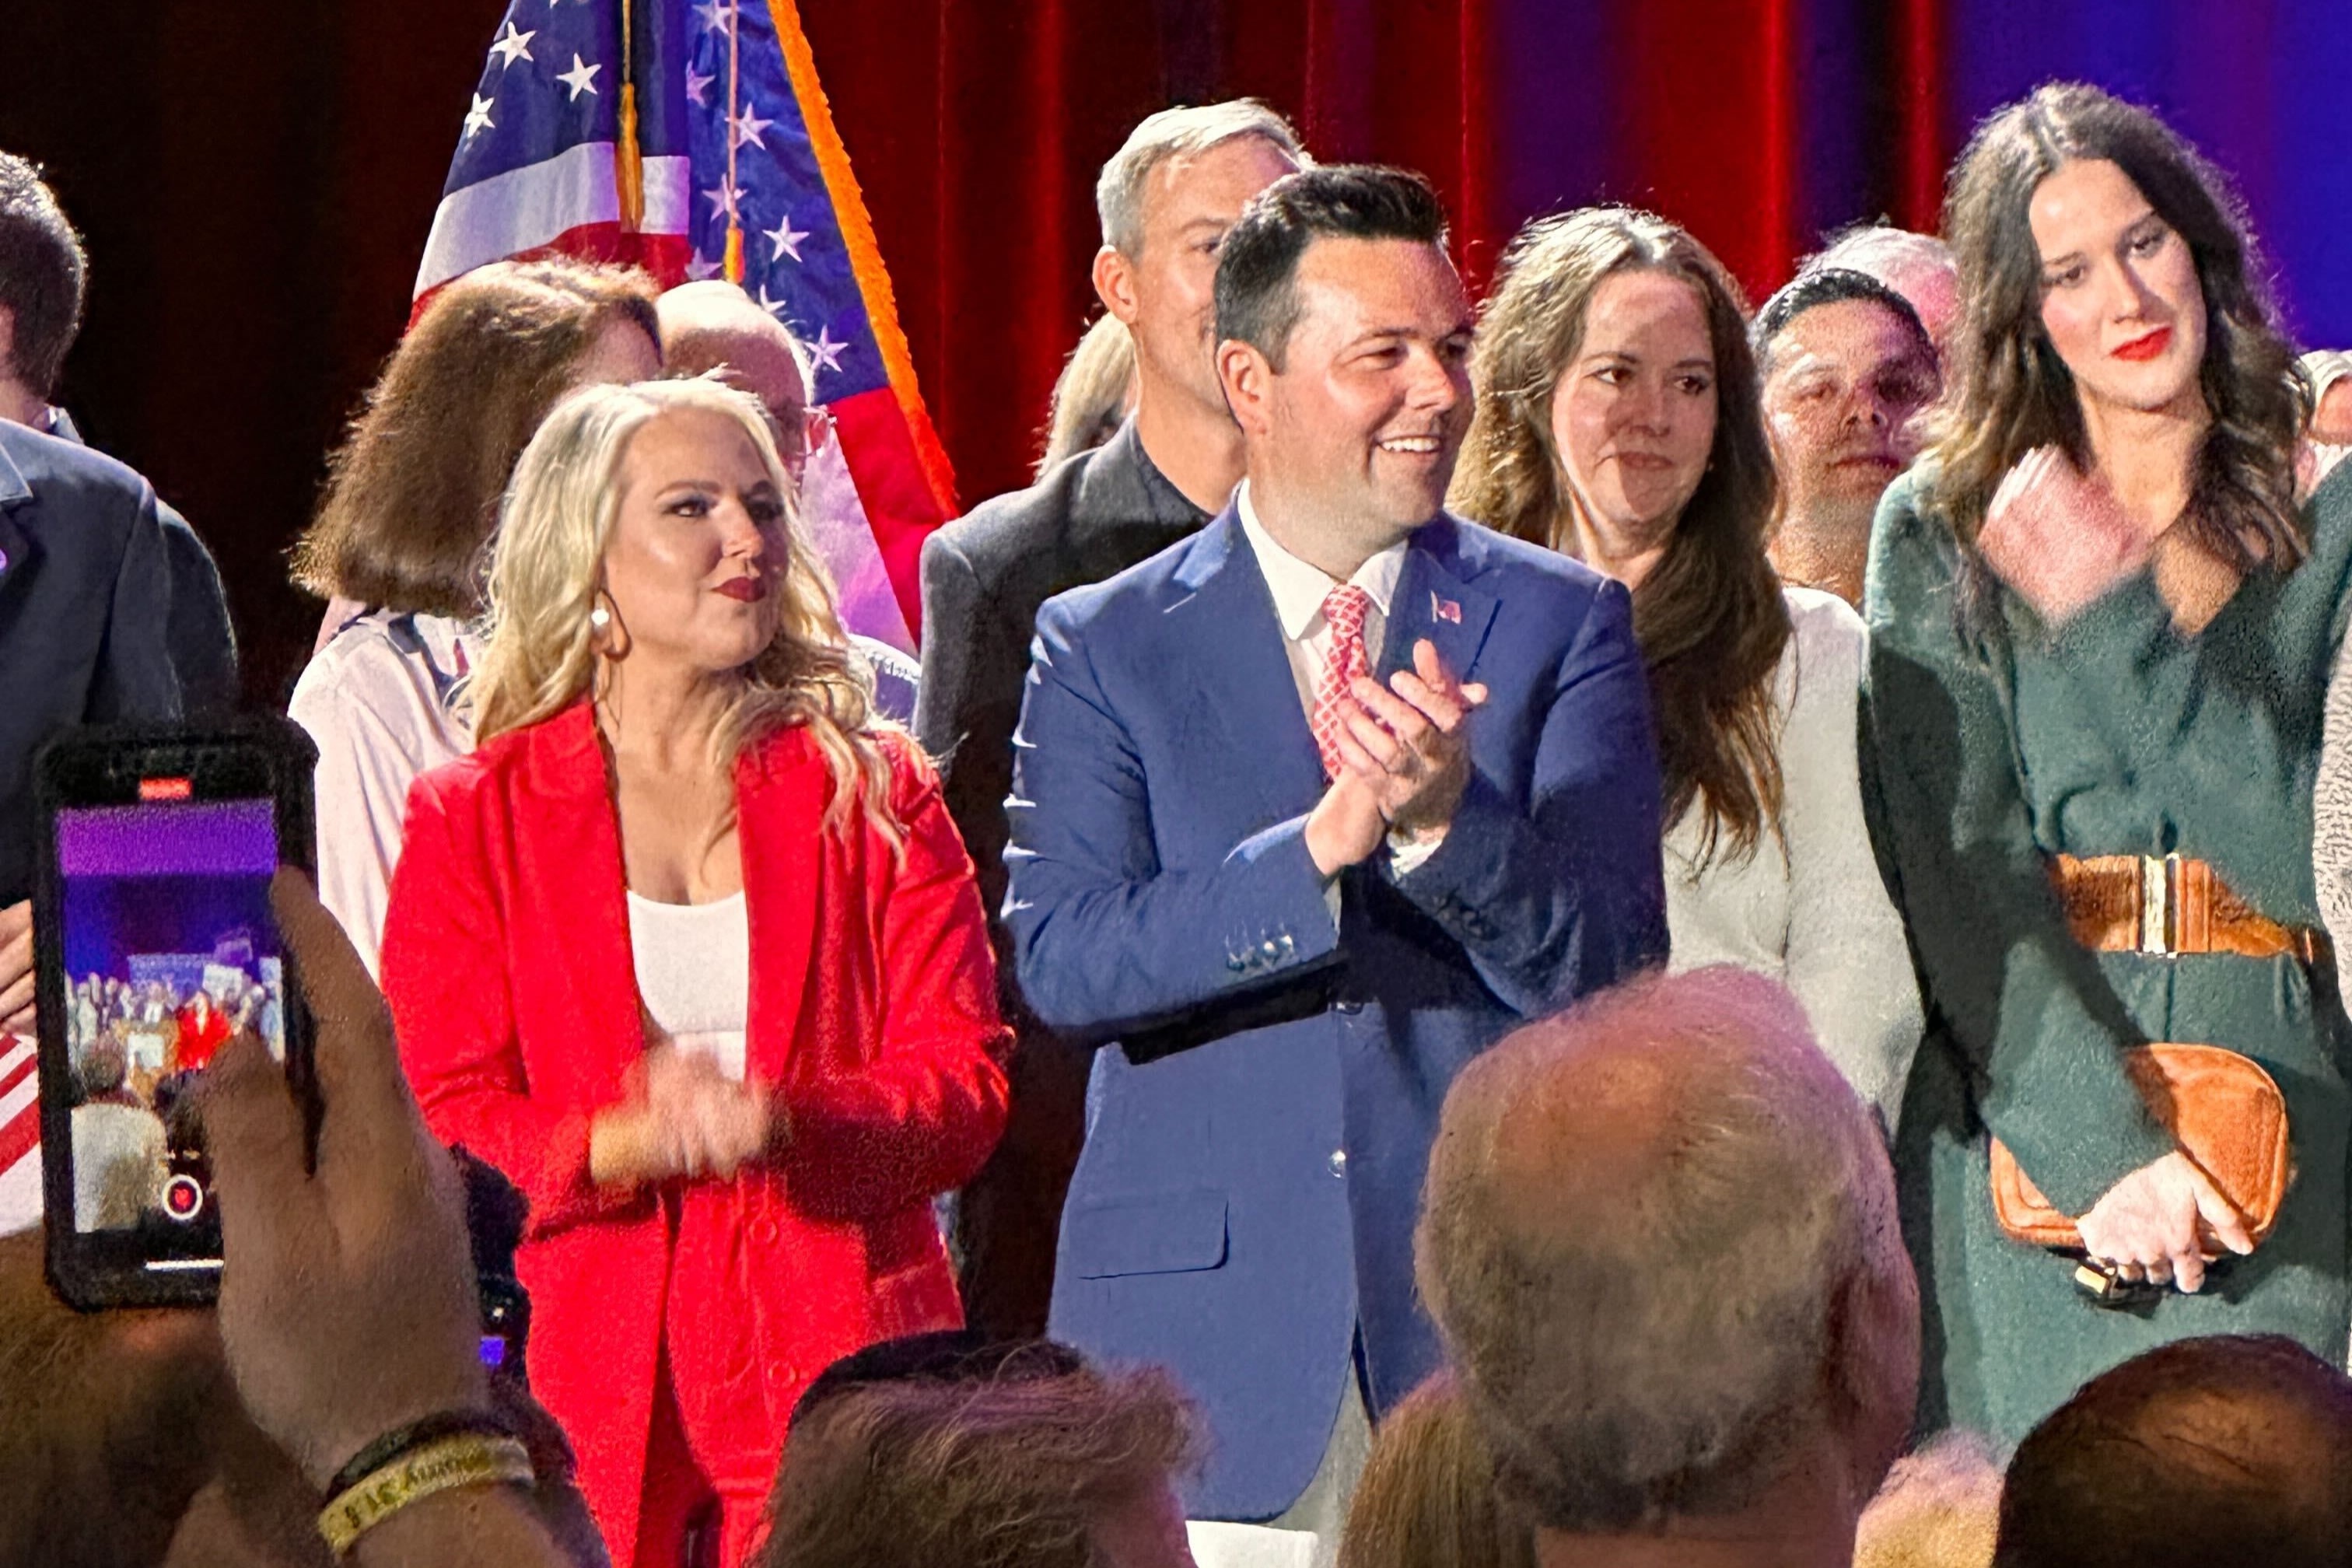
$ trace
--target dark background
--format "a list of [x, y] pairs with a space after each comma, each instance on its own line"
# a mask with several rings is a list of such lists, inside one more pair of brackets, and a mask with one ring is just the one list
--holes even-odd
[[[1089, 312], [1093, 175], [1137, 118], [1165, 104], [1257, 92], [1296, 119], [1318, 156], [1409, 163], [1434, 177], [1456, 213], [1456, 247], [1475, 286], [1519, 221], [1554, 207], [1602, 198], [1643, 202], [1694, 228], [1760, 298], [1829, 226], [1879, 216], [1932, 227], [1943, 169], [1977, 116], [2051, 76], [2087, 77], [2158, 108], [2234, 174], [2284, 276], [2292, 321], [2314, 343], [2352, 342], [2352, 123], [2336, 79], [2352, 58], [2352, 7], [2325, 0], [806, 0], [802, 17], [888, 263], [922, 385], [969, 504], [1022, 481], [1055, 368]], [[279, 703], [308, 651], [320, 607], [285, 584], [284, 552], [314, 503], [326, 452], [404, 322], [417, 258], [502, 0], [7, 0], [0, 19], [0, 146], [43, 162], [92, 253], [89, 319], [59, 394], [93, 443], [133, 463], [191, 517], [219, 556], [245, 647], [249, 698]]]

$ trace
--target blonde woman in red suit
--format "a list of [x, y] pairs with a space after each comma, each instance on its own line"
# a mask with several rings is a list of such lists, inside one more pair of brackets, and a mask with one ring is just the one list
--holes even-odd
[[386, 924], [383, 970], [410, 1078], [433, 1130], [504, 1171], [531, 1205], [519, 1270], [532, 1297], [531, 1383], [579, 1448], [581, 1482], [617, 1563], [677, 1567], [688, 1540], [716, 1531], [728, 1565], [747, 1556], [796, 1395], [833, 1359], [880, 1339], [959, 1324], [961, 1313], [929, 1202], [978, 1170], [1002, 1129], [1006, 1096], [992, 962], [971, 867], [919, 749], [873, 717], [821, 572], [791, 525], [786, 481], [757, 405], [713, 382], [593, 387], [559, 405], [520, 459], [491, 564], [489, 643], [472, 689], [478, 751], [415, 784]]

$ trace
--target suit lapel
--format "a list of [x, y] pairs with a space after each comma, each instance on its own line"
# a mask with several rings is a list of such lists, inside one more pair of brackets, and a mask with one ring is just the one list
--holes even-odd
[[1191, 670], [1190, 721], [1219, 731], [1223, 743], [1212, 753], [1244, 763], [1232, 777], [1251, 779], [1262, 798], [1261, 825], [1293, 816], [1320, 796], [1324, 786], [1322, 765], [1298, 692], [1273, 598], [1233, 508], [1200, 533], [1178, 578], [1194, 592], [1170, 611], [1170, 622], [1179, 628]]
[[30, 487], [12, 458], [5, 449], [0, 449], [0, 584], [5, 584], [7, 575], [29, 558], [29, 542], [9, 514], [11, 509], [34, 500]]
[[[614, 1028], [583, 1027], [564, 1050], [609, 1058], [596, 1062], [591, 1081], [618, 1080], [644, 1050], [643, 1011], [635, 984], [624, 868], [616, 819], [590, 704], [583, 700], [536, 728], [529, 778], [532, 808], [516, 822], [515, 830], [525, 849], [525, 868], [544, 903], [538, 927], [562, 935], [530, 964], [535, 976], [561, 976], [571, 992], [571, 1015], [582, 1020], [614, 1020]], [[638, 1028], [618, 1026], [623, 1019], [636, 1020]]]
[[817, 831], [831, 790], [829, 770], [802, 728], [763, 740], [741, 759], [737, 767], [738, 826], [751, 955], [746, 1058], [752, 1077], [772, 1083], [786, 1079], [814, 955], [818, 898], [829, 837]]
[[1431, 641], [1446, 667], [1459, 679], [1470, 680], [1499, 602], [1493, 595], [1474, 586], [1454, 570], [1461, 535], [1450, 519], [1443, 518], [1416, 531], [1409, 546], [1390, 615], [1379, 666], [1381, 680], [1412, 666], [1413, 643], [1423, 638]]

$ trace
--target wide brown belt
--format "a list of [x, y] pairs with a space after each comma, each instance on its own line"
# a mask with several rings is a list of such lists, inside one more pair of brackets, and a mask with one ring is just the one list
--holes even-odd
[[2223, 883], [2209, 862], [2182, 857], [2113, 856], [2078, 858], [2063, 854], [2053, 857], [2051, 874], [2075, 940], [2091, 950], [2169, 955], [2222, 952], [2263, 959], [2291, 954], [2310, 966], [2330, 959], [2328, 937], [2314, 928], [2285, 925], [2256, 912]]

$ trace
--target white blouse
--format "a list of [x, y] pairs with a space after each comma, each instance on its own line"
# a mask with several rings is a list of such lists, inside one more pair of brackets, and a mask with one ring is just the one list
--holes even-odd
[[[400, 854], [408, 788], [417, 775], [470, 752], [472, 731], [451, 700], [450, 688], [478, 663], [482, 647], [453, 619], [422, 615], [404, 618], [380, 610], [363, 615], [334, 634], [312, 658], [298, 681], [288, 710], [319, 748], [315, 782], [320, 895], [346, 931], [373, 976], [377, 974], [391, 879]], [[404, 618], [414, 632], [413, 643], [397, 623]]]
[[1805, 1008], [1821, 1045], [1865, 1102], [1879, 1108], [1891, 1136], [1924, 1024], [1904, 924], [1884, 885], [1863, 815], [1858, 755], [1858, 700], [1867, 646], [1864, 624], [1848, 604], [1827, 593], [1790, 586], [1783, 590], [1793, 629], [1773, 679], [1784, 793], [1780, 838], [1767, 832], [1750, 855], [1736, 856], [1720, 837], [1713, 861], [1696, 868], [1704, 837], [1704, 813], [1695, 801], [1664, 837], [1664, 869], [1672, 971], [1727, 963], [1771, 976], [1787, 985]]
[[635, 979], [648, 1021], [647, 1042], [710, 1055], [724, 1076], [740, 1083], [747, 1074], [746, 1036], [750, 984], [748, 909], [742, 893], [705, 904], [677, 905], [646, 900], [633, 890], [626, 893]]

